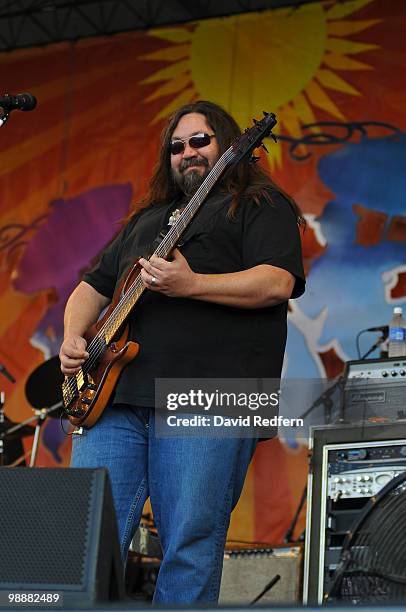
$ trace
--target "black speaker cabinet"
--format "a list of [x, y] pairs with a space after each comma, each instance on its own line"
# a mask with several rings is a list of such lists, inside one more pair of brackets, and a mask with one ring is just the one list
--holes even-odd
[[379, 423], [370, 423], [363, 425], [340, 425], [312, 428], [309, 447], [311, 454], [308, 489], [304, 573], [304, 604], [313, 605], [329, 603], [329, 593], [334, 577], [334, 573], [340, 561], [343, 542], [346, 535], [352, 528], [369, 499], [380, 491], [384, 485], [399, 473], [406, 471], [406, 420], [395, 422]]
[[0, 472], [0, 599], [6, 604], [6, 593], [22, 591], [37, 592], [49, 591], [62, 593], [64, 607], [82, 607], [123, 597], [122, 571], [115, 514], [107, 471], [103, 469], [82, 469], [12, 468], [2, 467]]

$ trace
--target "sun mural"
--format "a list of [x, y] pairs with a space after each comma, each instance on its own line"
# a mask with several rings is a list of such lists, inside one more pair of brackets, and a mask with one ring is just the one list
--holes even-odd
[[[280, 131], [297, 138], [301, 137], [301, 125], [317, 122], [319, 110], [335, 119], [344, 120], [345, 116], [338, 103], [329, 94], [329, 90], [352, 96], [359, 96], [360, 92], [341, 75], [341, 71], [359, 71], [372, 70], [371, 66], [352, 57], [366, 51], [377, 49], [377, 45], [354, 41], [347, 38], [374, 25], [381, 20], [346, 20], [350, 15], [375, 0], [356, 0], [352, 2], [324, 5], [317, 3], [296, 8], [265, 11], [259, 14], [246, 14], [198, 22], [194, 27], [180, 27], [167, 29], [151, 30], [150, 35], [171, 43], [170, 45], [152, 53], [144, 55], [142, 59], [169, 63], [142, 81], [144, 85], [159, 84], [144, 101], [149, 102], [159, 98], [174, 95], [154, 118], [154, 123], [167, 116], [180, 105], [196, 99], [209, 99], [228, 109], [243, 129], [261, 109], [277, 113]], [[273, 147], [273, 162], [279, 165], [281, 161], [281, 147]]]
[[[335, 376], [344, 359], [355, 357], [353, 339], [358, 327], [387, 321], [392, 304], [403, 299], [399, 280], [404, 268], [404, 243], [401, 232], [405, 186], [406, 140], [405, 79], [399, 78], [399, 67], [404, 65], [406, 4], [397, 0], [321, 0], [295, 8], [270, 10], [139, 32], [131, 32], [0, 54], [3, 88], [9, 91], [31, 91], [40, 101], [34, 114], [16, 113], [1, 131], [0, 178], [0, 361], [17, 378], [14, 385], [2, 377], [6, 417], [19, 422], [33, 415], [24, 390], [33, 372], [56, 350], [62, 329], [62, 312], [66, 297], [84, 269], [118, 228], [118, 222], [143, 195], [156, 157], [159, 131], [168, 115], [181, 104], [203, 97], [221, 104], [235, 116], [242, 130], [264, 110], [275, 112], [278, 118], [276, 133], [302, 142], [304, 124], [329, 120], [339, 123], [379, 121], [395, 126], [400, 138], [375, 133], [336, 144], [306, 139], [308, 158], [299, 161], [289, 154], [289, 146], [272, 144], [271, 155], [260, 157], [265, 164], [271, 159], [274, 180], [296, 198], [309, 221], [303, 242], [309, 289], [300, 301], [291, 303], [286, 376]], [[228, 537], [281, 543], [299, 501], [307, 474], [307, 448], [286, 448], [276, 440], [259, 447]], [[68, 465], [71, 441], [62, 434], [58, 419], [46, 419], [37, 462], [42, 467]], [[23, 439], [27, 454], [32, 445], [32, 435]], [[298, 536], [305, 526], [302, 515], [295, 532]], [[375, 241], [366, 243], [365, 228]]]

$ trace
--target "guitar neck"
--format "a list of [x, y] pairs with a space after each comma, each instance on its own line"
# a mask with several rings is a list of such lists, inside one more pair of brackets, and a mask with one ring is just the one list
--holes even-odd
[[[163, 239], [153, 254], [158, 257], [167, 258], [171, 252], [176, 246], [185, 231], [233, 157], [233, 149], [231, 146], [220, 158], [216, 163], [202, 184], [198, 189], [175, 223]], [[114, 309], [92, 342], [99, 342], [105, 345], [109, 344], [125, 321], [133, 308], [145, 290], [145, 286], [142, 281], [140, 273], [138, 274], [128, 290], [124, 293]]]
[[104, 343], [109, 344], [125, 321], [133, 308], [145, 290], [145, 286], [142, 281], [140, 273], [138, 274], [134, 281], [125, 294], [121, 298], [99, 332], [103, 334]]
[[232, 157], [232, 146], [221, 157], [217, 162], [196, 192], [177, 220], [163, 239], [153, 254], [154, 255], [162, 258], [166, 258], [179, 242], [179, 240], [185, 231], [224, 171]]

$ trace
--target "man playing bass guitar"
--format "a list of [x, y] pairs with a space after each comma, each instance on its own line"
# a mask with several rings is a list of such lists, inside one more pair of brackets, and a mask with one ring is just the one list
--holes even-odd
[[123, 276], [138, 257], [143, 294], [129, 315], [129, 339], [139, 343], [139, 354], [124, 367], [105, 409], [94, 424], [73, 440], [72, 467], [108, 467], [119, 527], [123, 560], [138, 526], [145, 501], [149, 495], [164, 553], [153, 601], [166, 604], [215, 603], [218, 597], [225, 541], [231, 512], [238, 500], [257, 439], [237, 437], [155, 437], [154, 386], [155, 378], [280, 378], [285, 346], [288, 299], [304, 293], [304, 277], [299, 234], [300, 214], [294, 202], [275, 185], [261, 166], [243, 161], [222, 172], [199, 211], [184, 232], [180, 244], [165, 257], [147, 257], [158, 236], [167, 234], [226, 150], [242, 134], [233, 118], [217, 104], [201, 101], [185, 105], [173, 114], [162, 134], [160, 154], [142, 208], [128, 220], [116, 239], [106, 248], [95, 267], [88, 272], [68, 300], [65, 315], [65, 338], [60, 351], [61, 366], [68, 386], [92, 352], [84, 336], [111, 300]]

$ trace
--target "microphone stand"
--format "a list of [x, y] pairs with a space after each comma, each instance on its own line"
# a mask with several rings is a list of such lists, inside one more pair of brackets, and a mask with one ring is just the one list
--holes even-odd
[[340, 375], [337, 380], [316, 399], [311, 405], [299, 418], [304, 420], [313, 410], [321, 404], [325, 405], [324, 406], [327, 424], [331, 422], [331, 414], [334, 403], [332, 399], [332, 396], [336, 389], [341, 387], [343, 380], [343, 375]]
[[34, 421], [37, 420], [34, 432], [34, 438], [32, 447], [29, 467], [33, 467], [35, 465], [36, 457], [38, 449], [40, 433], [41, 428], [44, 423], [45, 419], [49, 414], [62, 406], [62, 400], [48, 408], [39, 409], [34, 410], [34, 416], [29, 418], [24, 421], [13, 426], [0, 434], [0, 453], [3, 440], [6, 436], [15, 432]]
[[384, 343], [388, 336], [388, 334], [382, 333], [376, 341], [371, 347], [361, 358], [361, 361], [365, 359], [382, 344]]
[[[285, 535], [283, 540], [285, 544], [292, 543], [292, 537], [300, 514], [302, 510], [307, 497], [307, 485], [305, 485], [303, 492], [294, 516], [290, 525]], [[300, 537], [293, 541], [294, 543], [299, 541]]]

